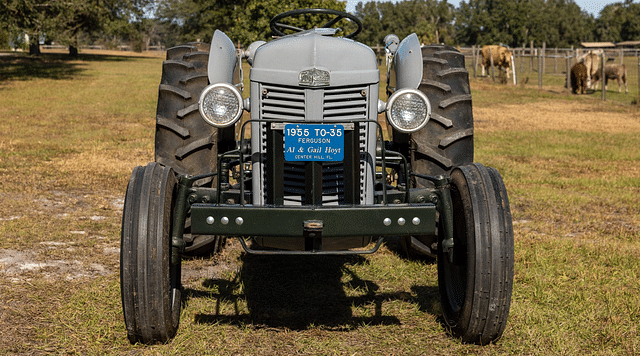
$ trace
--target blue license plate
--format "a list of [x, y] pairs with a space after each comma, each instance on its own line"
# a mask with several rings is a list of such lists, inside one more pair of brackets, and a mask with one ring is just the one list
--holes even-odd
[[284, 130], [284, 139], [285, 161], [342, 161], [344, 158], [344, 126], [335, 124], [326, 125], [314, 124], [286, 124]]

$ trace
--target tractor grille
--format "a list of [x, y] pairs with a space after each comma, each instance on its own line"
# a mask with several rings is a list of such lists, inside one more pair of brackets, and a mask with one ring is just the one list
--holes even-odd
[[368, 87], [355, 87], [337, 88], [324, 91], [323, 120], [328, 121], [337, 120], [347, 122], [359, 119], [366, 119], [367, 111]]
[[304, 121], [305, 115], [305, 93], [304, 89], [297, 88], [279, 87], [266, 85], [262, 85], [261, 115], [261, 119], [290, 121], [295, 122]]
[[322, 121], [328, 122], [333, 121], [347, 122], [359, 119], [366, 119], [368, 106], [368, 86], [345, 87], [326, 89], [307, 89], [296, 87], [287, 87], [268, 85], [261, 85], [262, 90], [261, 111], [261, 118], [264, 119], [290, 121], [293, 122], [305, 121], [305, 117], [306, 99], [307, 95], [311, 96], [313, 92], [322, 92], [322, 101], [319, 107], [322, 111]]
[[[259, 118], [266, 120], [273, 120], [288, 123], [302, 122], [312, 124], [336, 122], [343, 123], [366, 119], [369, 108], [369, 93], [370, 87], [366, 85], [319, 89], [311, 89], [296, 87], [287, 87], [261, 84], [259, 88], [261, 94]], [[323, 179], [322, 183], [323, 197], [323, 205], [344, 204], [345, 178], [344, 166], [342, 162], [323, 162]], [[285, 162], [283, 179], [284, 202], [288, 205], [298, 205], [305, 204], [305, 177], [304, 162]], [[360, 151], [360, 203], [364, 203], [365, 181], [367, 166], [372, 163], [369, 158], [374, 154], [367, 152], [367, 129], [370, 125], [360, 123], [354, 127], [358, 132]], [[262, 123], [259, 130], [261, 149], [262, 154], [267, 152], [267, 123]], [[263, 185], [269, 184], [266, 169], [261, 169]], [[268, 202], [267, 189], [262, 189], [263, 200]]]
[[[323, 162], [323, 180], [322, 184], [323, 198], [323, 205], [344, 203], [344, 168], [342, 163], [338, 162]], [[285, 203], [297, 205], [304, 204], [306, 199], [305, 194], [305, 177], [304, 162], [285, 162], [284, 169], [284, 196]]]

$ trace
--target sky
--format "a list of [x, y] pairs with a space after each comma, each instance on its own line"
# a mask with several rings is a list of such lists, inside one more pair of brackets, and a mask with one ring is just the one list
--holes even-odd
[[[597, 17], [602, 9], [608, 4], [617, 3], [621, 3], [625, 0], [574, 0], [577, 5], [583, 10]], [[369, 2], [366, 0], [348, 0], [346, 8], [347, 12], [353, 12], [357, 3], [361, 1], [364, 2]], [[448, 3], [453, 4], [457, 8], [462, 0], [448, 0]], [[396, 2], [399, 0], [390, 0]]]

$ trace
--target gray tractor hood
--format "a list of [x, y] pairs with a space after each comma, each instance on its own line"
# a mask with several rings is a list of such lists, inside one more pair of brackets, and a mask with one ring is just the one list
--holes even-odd
[[376, 57], [372, 49], [365, 45], [348, 39], [324, 36], [312, 32], [303, 34], [284, 37], [262, 45], [256, 51], [250, 74], [250, 81], [257, 82], [296, 86], [300, 85], [301, 72], [317, 70], [329, 73], [329, 86], [333, 87], [358, 84], [371, 84], [379, 82], [379, 72], [377, 66]]

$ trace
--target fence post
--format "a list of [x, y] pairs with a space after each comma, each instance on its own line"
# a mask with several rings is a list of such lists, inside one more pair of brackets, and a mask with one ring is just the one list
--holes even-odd
[[477, 69], [477, 65], [478, 59], [475, 45], [472, 46], [473, 64], [473, 77], [476, 78], [477, 78], [477, 72], [476, 74]]
[[546, 50], [547, 52], [546, 43], [547, 42], [543, 42], [542, 52], [543, 58], [543, 74], [546, 73], [547, 69], [547, 65], [546, 61], [547, 55]]
[[638, 82], [639, 94], [639, 98], [640, 96], [640, 57], [637, 56], [637, 51], [636, 54], [638, 61]]
[[624, 64], [624, 49], [620, 49], [620, 64]]
[[555, 47], [554, 56], [554, 74], [557, 74], [557, 63], [558, 53], [558, 49], [559, 48]]
[[530, 53], [531, 57], [530, 64], [530, 71], [533, 71], [534, 53], [533, 42], [532, 40], [530, 43]]
[[601, 55], [602, 56], [601, 61], [601, 67], [600, 78], [602, 90], [602, 101], [606, 101], [606, 93], [605, 84], [606, 80], [605, 69], [605, 64], [606, 56], [604, 50]]
[[513, 79], [513, 84], [516, 85], [517, 85], [516, 75], [515, 64], [514, 52], [512, 52], [511, 59], [511, 63]]
[[493, 81], [495, 82], [495, 78], [494, 63], [492, 51], [492, 49], [490, 46], [489, 49], [490, 60], [491, 70], [491, 76]]
[[540, 51], [538, 57], [538, 80], [539, 88], [542, 88], [542, 83], [543, 61], [543, 56], [542, 51]]
[[522, 73], [523, 62], [525, 57], [525, 48], [526, 48], [523, 43], [522, 51], [521, 49], [520, 53], [519, 68], [519, 72]]
[[566, 66], [567, 70], [566, 71], [566, 85], [569, 92], [572, 92], [571, 81], [570, 69], [571, 67], [571, 58], [568, 54], [568, 56], [566, 56]]

